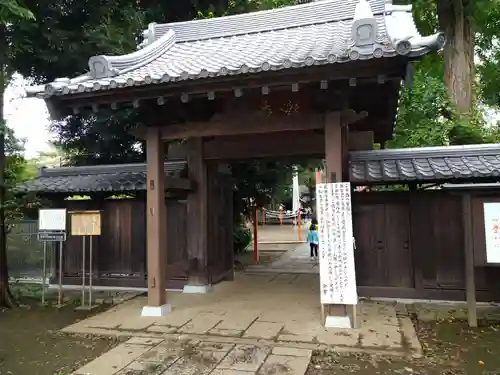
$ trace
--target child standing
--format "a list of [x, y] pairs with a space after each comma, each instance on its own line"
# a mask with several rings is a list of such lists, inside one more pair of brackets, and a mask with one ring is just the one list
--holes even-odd
[[319, 238], [317, 230], [316, 224], [311, 224], [307, 239], [307, 241], [310, 245], [310, 256], [311, 258], [318, 257]]

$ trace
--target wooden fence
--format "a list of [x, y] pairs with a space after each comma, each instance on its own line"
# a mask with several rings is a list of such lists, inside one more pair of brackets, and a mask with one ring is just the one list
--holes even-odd
[[[465, 300], [465, 262], [463, 222], [461, 192], [437, 191], [417, 191], [408, 192], [358, 193], [353, 195], [353, 224], [357, 247], [355, 255], [357, 278], [361, 296]], [[495, 267], [476, 267], [476, 287], [478, 300], [488, 301], [500, 300], [500, 277]], [[474, 252], [477, 256], [484, 253], [484, 221], [482, 209], [483, 202], [496, 200], [493, 194], [474, 193], [472, 200]]]
[[[406, 192], [353, 193], [353, 222], [357, 248], [355, 254], [357, 279], [360, 296], [464, 300], [465, 296], [465, 263], [461, 192], [433, 191]], [[100, 202], [84, 201], [68, 201], [68, 210], [102, 209], [102, 235], [93, 239], [95, 285], [146, 287], [146, 231], [145, 202], [141, 200], [109, 200]], [[214, 192], [209, 203], [208, 235], [210, 240], [208, 246], [208, 265], [215, 282], [227, 276], [227, 270], [232, 270], [232, 217], [230, 204], [224, 207], [225, 202], [231, 202], [229, 186], [219, 185], [215, 178], [209, 181], [210, 189]], [[167, 214], [168, 258], [167, 283], [169, 288], [181, 288], [187, 281], [187, 256], [186, 239], [189, 234], [189, 227], [186, 222], [187, 213], [186, 202], [167, 200]], [[82, 238], [69, 236], [64, 248], [64, 284], [81, 284]], [[485, 301], [500, 301], [500, 278], [496, 268], [477, 266], [476, 273], [477, 299]], [[474, 193], [472, 200], [474, 249], [476, 258], [484, 254], [484, 222], [482, 210], [482, 202], [500, 200], [494, 193]]]
[[[122, 200], [87, 201], [66, 201], [68, 211], [101, 209], [102, 234], [92, 238], [93, 258], [93, 275], [94, 285], [113, 286], [146, 287], [146, 209], [144, 200], [124, 199]], [[167, 200], [167, 217], [165, 230], [168, 238], [167, 257], [168, 261], [167, 274], [167, 288], [180, 288], [187, 282], [187, 276], [185, 272], [187, 267], [186, 230], [186, 203], [181, 201]], [[63, 283], [77, 285], [81, 283], [82, 271], [83, 242], [82, 237], [68, 235], [63, 251]], [[89, 239], [86, 237], [86, 261], [89, 262]], [[69, 219], [68, 221], [68, 234], [71, 230]]]

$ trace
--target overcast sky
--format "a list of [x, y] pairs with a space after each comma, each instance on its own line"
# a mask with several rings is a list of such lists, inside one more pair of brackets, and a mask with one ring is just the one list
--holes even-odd
[[41, 152], [51, 151], [49, 141], [53, 138], [48, 130], [50, 124], [48, 111], [43, 100], [34, 98], [25, 98], [23, 86], [29, 84], [21, 76], [17, 75], [6, 91], [4, 99], [4, 112], [7, 125], [14, 130], [17, 137], [25, 140], [25, 153], [26, 157], [35, 157]]

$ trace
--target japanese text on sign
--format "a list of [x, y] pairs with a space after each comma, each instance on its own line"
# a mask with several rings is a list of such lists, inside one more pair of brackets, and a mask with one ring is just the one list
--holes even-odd
[[354, 250], [352, 220], [351, 198], [350, 183], [325, 183], [316, 185], [319, 242], [320, 264], [320, 274], [321, 304], [357, 304], [357, 295], [354, 260]]
[[71, 235], [76, 236], [96, 236], [101, 234], [101, 215], [99, 211], [84, 211], [80, 212], [71, 212]]
[[486, 263], [500, 263], [500, 203], [484, 203], [484, 215], [485, 231], [486, 253]]

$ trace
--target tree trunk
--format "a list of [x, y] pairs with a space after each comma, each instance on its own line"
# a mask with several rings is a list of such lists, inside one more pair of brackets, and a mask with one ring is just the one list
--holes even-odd
[[0, 307], [10, 308], [16, 306], [16, 303], [10, 292], [9, 285], [7, 258], [6, 230], [5, 215], [5, 123], [3, 113], [4, 102], [3, 98], [6, 85], [5, 73], [3, 64], [0, 64]]
[[467, 116], [471, 111], [473, 100], [473, 91], [472, 86], [474, 75], [474, 47], [472, 26], [468, 12], [471, 5], [469, 0], [438, 0], [437, 8], [440, 25], [445, 34], [446, 40], [446, 44], [444, 48], [444, 79], [451, 99], [457, 110], [459, 115], [463, 115]]

